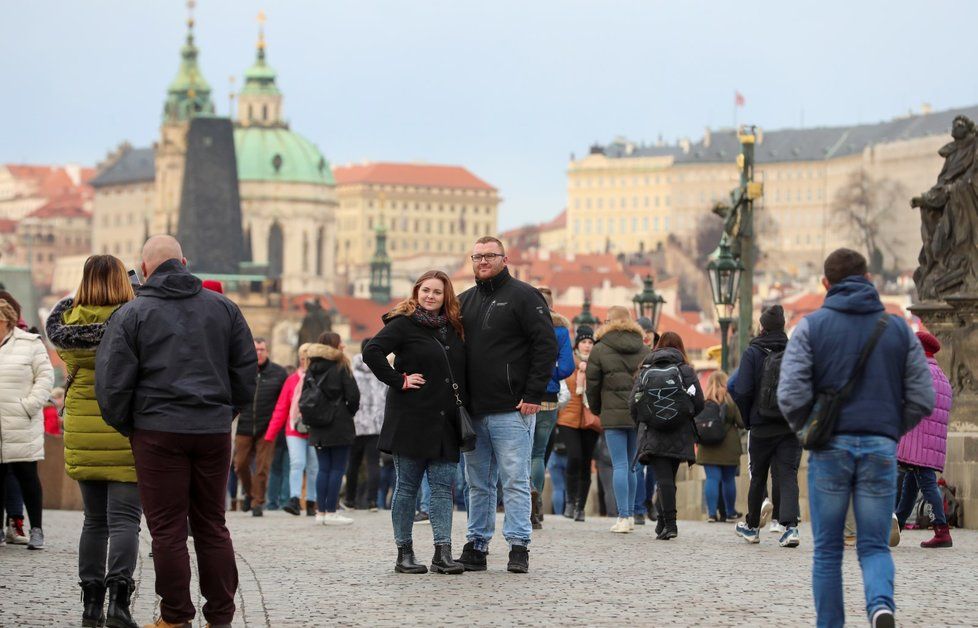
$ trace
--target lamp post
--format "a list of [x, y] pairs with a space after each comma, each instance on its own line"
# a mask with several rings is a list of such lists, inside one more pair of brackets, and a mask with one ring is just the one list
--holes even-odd
[[662, 307], [665, 302], [664, 298], [655, 292], [651, 275], [646, 275], [643, 281], [643, 291], [632, 298], [635, 307], [636, 317], [645, 317], [651, 320], [653, 331], [657, 331]]
[[717, 255], [708, 263], [707, 270], [711, 287], [711, 295], [716, 309], [721, 332], [721, 370], [726, 372], [729, 366], [728, 343], [728, 330], [733, 319], [731, 315], [738, 295], [738, 291], [744, 267], [743, 263], [733, 257], [725, 234], [721, 239]]
[[601, 322], [591, 313], [590, 309], [591, 305], [589, 296], [585, 296], [582, 306], [582, 310], [581, 313], [573, 318], [572, 322], [576, 329], [578, 326], [583, 325], [594, 327]]

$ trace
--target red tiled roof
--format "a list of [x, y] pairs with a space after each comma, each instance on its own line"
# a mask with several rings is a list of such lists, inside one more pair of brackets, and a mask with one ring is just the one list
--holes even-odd
[[0, 233], [8, 234], [16, 231], [17, 224], [17, 220], [7, 219], [0, 219]]
[[[825, 293], [813, 293], [809, 292], [783, 299], [782, 304], [786, 314], [786, 328], [790, 329], [797, 325], [802, 318], [820, 309], [824, 303]], [[888, 313], [907, 318], [907, 313], [903, 308], [896, 304], [884, 301], [884, 308]]]
[[567, 224], [567, 210], [565, 207], [555, 218], [548, 222], [540, 225], [539, 229], [542, 231], [561, 229], [565, 228]]
[[377, 162], [360, 165], [337, 166], [333, 168], [334, 177], [338, 185], [345, 185], [361, 183], [414, 186], [423, 187], [472, 189], [494, 191], [496, 188], [479, 178], [462, 166]]
[[76, 195], [71, 196], [64, 196], [50, 201], [27, 215], [26, 218], [39, 218], [43, 219], [60, 217], [61, 218], [91, 218], [91, 213], [83, 209], [81, 198]]

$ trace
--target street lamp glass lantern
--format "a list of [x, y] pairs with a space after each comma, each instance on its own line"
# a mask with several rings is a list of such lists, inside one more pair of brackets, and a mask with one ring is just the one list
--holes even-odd
[[735, 304], [739, 289], [739, 285], [743, 269], [742, 263], [731, 256], [730, 249], [725, 240], [720, 243], [718, 255], [708, 263], [707, 269], [711, 287], [711, 296], [719, 313], [730, 308]]
[[665, 299], [654, 291], [652, 275], [647, 275], [643, 280], [643, 291], [633, 297], [633, 301], [637, 317], [647, 317], [652, 323], [653, 330], [657, 330], [662, 309]]

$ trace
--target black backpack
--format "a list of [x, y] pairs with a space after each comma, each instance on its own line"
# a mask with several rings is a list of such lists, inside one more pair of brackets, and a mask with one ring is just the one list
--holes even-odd
[[318, 381], [311, 372], [307, 371], [304, 377], [298, 404], [298, 408], [302, 423], [309, 428], [325, 428], [331, 425], [341, 408], [345, 409], [344, 401], [341, 394], [331, 400], [327, 394], [326, 380], [335, 369], [330, 369]]
[[650, 428], [662, 431], [672, 431], [693, 417], [693, 402], [686, 391], [679, 365], [669, 362], [654, 362], [639, 374], [634, 401], [636, 405], [638, 422], [647, 424]]
[[719, 404], [713, 401], [706, 401], [703, 409], [694, 419], [699, 444], [707, 445], [718, 445], [723, 442], [728, 431], [727, 412], [726, 404]]
[[763, 362], [761, 380], [756, 402], [759, 416], [763, 418], [774, 419], [783, 419], [783, 415], [780, 410], [777, 399], [777, 391], [783, 357], [785, 350], [769, 350], [763, 349], [767, 354]]

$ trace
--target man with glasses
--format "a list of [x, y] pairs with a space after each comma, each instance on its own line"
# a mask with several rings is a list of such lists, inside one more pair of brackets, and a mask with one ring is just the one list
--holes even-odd
[[468, 406], [472, 413], [477, 438], [476, 449], [465, 454], [466, 475], [469, 485], [467, 542], [458, 561], [469, 571], [485, 571], [488, 548], [495, 529], [496, 493], [497, 481], [501, 481], [505, 511], [503, 534], [510, 547], [508, 571], [525, 574], [528, 570], [528, 546], [531, 534], [531, 494], [529, 474], [535, 415], [540, 407], [557, 358], [558, 349], [549, 308], [539, 290], [509, 275], [503, 242], [487, 235], [476, 242], [471, 257], [476, 286], [460, 294], [467, 358]]

